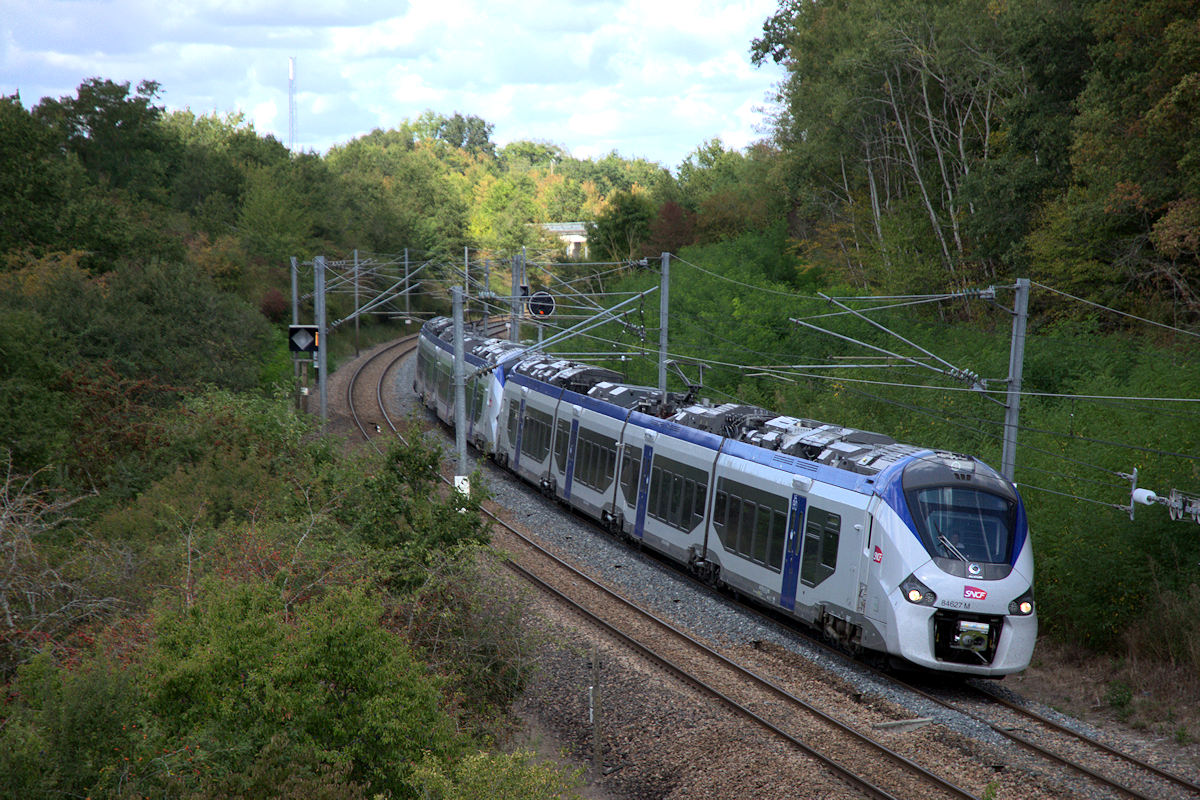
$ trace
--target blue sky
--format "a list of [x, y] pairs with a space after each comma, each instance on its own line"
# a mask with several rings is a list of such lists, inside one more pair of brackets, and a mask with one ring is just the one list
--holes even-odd
[[747, 53], [777, 0], [677, 0], [652, 4], [623, 0], [586, 0], [577, 3], [530, 0], [511, 4], [466, 0], [387, 2], [380, 0], [193, 0], [0, 0], [0, 93], [20, 92], [25, 104], [70, 94], [89, 76], [124, 81], [156, 80], [164, 87], [159, 101], [169, 109], [189, 108], [197, 113], [242, 111], [258, 130], [288, 142], [289, 57], [295, 57], [296, 149], [322, 151], [379, 127], [390, 128], [427, 110], [478, 115], [494, 125], [493, 140], [502, 145], [521, 138], [552, 142], [585, 159], [615, 150], [624, 157], [643, 157], [674, 168], [701, 143], [716, 136], [738, 149], [764, 137], [775, 87], [784, 75], [774, 63], [754, 68]]

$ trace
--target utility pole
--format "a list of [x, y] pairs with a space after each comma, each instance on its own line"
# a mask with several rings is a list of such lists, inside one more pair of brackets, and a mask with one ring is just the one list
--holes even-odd
[[592, 684], [589, 688], [589, 713], [592, 726], [593, 762], [593, 768], [598, 775], [603, 773], [603, 759], [604, 753], [601, 716], [602, 704], [601, 686], [602, 668], [599, 645], [594, 643], [592, 655]]
[[[296, 391], [295, 402], [297, 410], [302, 408], [302, 392], [307, 393], [307, 359], [293, 359], [293, 376], [296, 383]], [[299, 297], [298, 260], [294, 256], [290, 258], [291, 274], [291, 292], [292, 305], [291, 325], [299, 325]]]
[[289, 57], [289, 89], [288, 130], [288, 148], [290, 157], [295, 155], [295, 111], [296, 107], [295, 102], [295, 57]]
[[1016, 280], [1013, 314], [1012, 338], [1010, 349], [1010, 356], [1002, 454], [1001, 473], [1010, 483], [1014, 483], [1021, 386], [1030, 283], [1029, 279], [1021, 278]]
[[522, 277], [521, 272], [523, 265], [518, 255], [513, 255], [512, 260], [512, 266], [511, 270], [512, 280], [511, 290], [512, 298], [512, 304], [510, 316], [510, 324], [509, 337], [511, 342], [520, 343], [519, 331], [522, 299], [521, 294]]
[[298, 264], [297, 257], [290, 257], [291, 271], [292, 309], [292, 325], [299, 325], [299, 306], [298, 283]]
[[454, 360], [453, 372], [455, 407], [454, 411], [456, 448], [458, 463], [456, 476], [467, 476], [465, 378], [465, 358], [463, 312], [463, 287], [453, 286], [452, 293]]
[[667, 367], [668, 329], [669, 305], [669, 275], [670, 253], [664, 251], [661, 255], [660, 321], [658, 380], [658, 388], [661, 393], [664, 406], [667, 398], [667, 385], [666, 381]]
[[354, 305], [355, 313], [354, 317], [355, 331], [355, 343], [356, 359], [359, 355], [359, 317], [358, 313], [360, 306], [359, 298], [360, 280], [358, 250], [356, 247], [353, 252], [354, 292]]
[[319, 391], [319, 408], [322, 424], [326, 423], [328, 419], [326, 360], [327, 340], [325, 284], [325, 256], [316, 256], [314, 260], [314, 294], [318, 327], [317, 364]]
[[484, 290], [482, 294], [484, 299], [482, 305], [482, 326], [481, 331], [483, 336], [488, 336], [490, 316], [490, 304], [493, 300], [493, 296], [490, 287], [490, 259], [484, 259]]

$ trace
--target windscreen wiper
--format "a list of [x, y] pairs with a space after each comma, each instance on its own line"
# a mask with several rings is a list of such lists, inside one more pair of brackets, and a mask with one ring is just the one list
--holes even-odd
[[938, 539], [940, 544], [961, 561], [968, 562], [969, 560], [958, 548], [943, 535], [939, 534]]

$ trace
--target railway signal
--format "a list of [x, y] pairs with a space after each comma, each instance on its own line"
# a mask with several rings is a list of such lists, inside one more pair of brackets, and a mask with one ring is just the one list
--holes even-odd
[[553, 297], [549, 292], [543, 291], [537, 291], [532, 294], [528, 301], [528, 308], [532, 316], [542, 318], [551, 316], [555, 310], [555, 301]]
[[319, 352], [319, 327], [315, 325], [290, 325], [288, 332], [289, 350], [293, 352]]

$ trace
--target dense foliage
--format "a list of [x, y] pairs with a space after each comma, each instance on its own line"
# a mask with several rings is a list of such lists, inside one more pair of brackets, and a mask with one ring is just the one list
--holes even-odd
[[[1177, 0], [980, 0], [948, 5], [927, 0], [782, 0], [749, 52], [786, 66], [768, 139], [740, 151], [706, 140], [674, 169], [616, 154], [582, 160], [549, 141], [492, 142], [492, 125], [477, 116], [431, 112], [318, 153], [292, 153], [238, 115], [164, 110], [156, 82], [85, 81], [72, 97], [0, 100], [0, 659], [7, 690], [0, 715], [0, 793], [18, 796], [407, 797], [564, 796], [572, 781], [523, 755], [486, 752], [531, 669], [520, 601], [489, 587], [478, 500], [447, 495], [434, 483], [440, 454], [413, 443], [378, 456], [348, 455], [289, 408], [292, 371], [284, 340], [289, 256], [406, 253], [429, 268], [430, 307], [465, 254], [500, 266], [527, 252], [534, 286], [597, 293], [579, 309], [612, 304], [610, 293], [654, 287], [660, 254], [671, 253], [671, 389], [703, 384], [703, 393], [999, 460], [1013, 279], [1033, 278], [1016, 478], [1027, 502], [1039, 564], [1036, 586], [1042, 630], [1104, 650], [1200, 669], [1200, 574], [1192, 525], [1170, 521], [1161, 506], [1127, 511], [1132, 469], [1143, 487], [1198, 493], [1200, 274], [1200, 30], [1191, 5]], [[616, 368], [655, 384], [658, 298], [646, 299], [622, 321], [594, 332]], [[961, 298], [874, 311], [869, 317], [933, 354], [923, 354], [827, 301], [871, 294], [934, 294], [995, 284], [995, 302]], [[587, 222], [591, 262], [570, 259], [538, 223]], [[934, 358], [989, 378], [990, 397], [933, 373]], [[902, 365], [793, 320], [918, 358]], [[502, 265], [492, 272], [499, 293], [510, 276]]]

